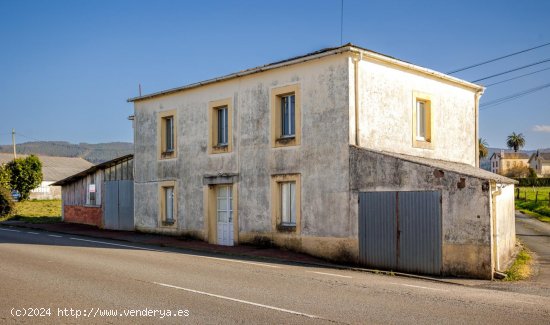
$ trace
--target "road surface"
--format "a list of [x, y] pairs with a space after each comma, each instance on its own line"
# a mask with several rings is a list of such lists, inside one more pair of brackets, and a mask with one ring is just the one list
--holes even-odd
[[399, 277], [359, 272], [200, 254], [180, 250], [15, 228], [0, 227], [0, 323], [96, 323], [157, 324], [188, 323], [215, 324], [238, 323], [271, 324], [378, 324], [396, 323], [437, 324], [484, 323], [548, 324], [550, 317], [550, 298], [538, 295], [491, 290]]
[[544, 223], [532, 217], [526, 216], [520, 213], [516, 213], [516, 234], [527, 247], [536, 254], [537, 264], [537, 269], [535, 274], [531, 281], [542, 284], [549, 288], [550, 288], [550, 223]]

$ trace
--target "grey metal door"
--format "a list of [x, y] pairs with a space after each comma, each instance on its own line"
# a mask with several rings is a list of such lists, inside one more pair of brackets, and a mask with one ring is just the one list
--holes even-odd
[[107, 181], [103, 184], [105, 184], [104, 198], [105, 203], [104, 218], [104, 229], [118, 229], [119, 226], [118, 221], [118, 206], [119, 202], [118, 189], [118, 181]]
[[104, 229], [121, 230], [134, 230], [133, 196], [133, 180], [122, 180], [118, 181], [105, 181], [105, 200], [104, 223]]
[[119, 219], [118, 221], [119, 225], [118, 230], [134, 230], [134, 200], [133, 202], [134, 195], [133, 180], [123, 180], [119, 181], [118, 196], [119, 200], [118, 215]]
[[436, 191], [403, 192], [369, 192], [359, 193], [359, 231], [360, 259], [362, 263], [371, 267], [415, 273], [434, 274], [441, 274], [441, 194]]

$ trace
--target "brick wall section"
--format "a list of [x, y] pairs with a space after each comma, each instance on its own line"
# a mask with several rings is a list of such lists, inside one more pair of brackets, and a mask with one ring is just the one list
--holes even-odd
[[102, 211], [101, 207], [75, 206], [64, 206], [64, 222], [94, 225], [102, 228]]

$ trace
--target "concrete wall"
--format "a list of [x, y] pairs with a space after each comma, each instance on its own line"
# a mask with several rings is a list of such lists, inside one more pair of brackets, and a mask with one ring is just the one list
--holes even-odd
[[63, 222], [84, 224], [93, 225], [99, 227], [103, 227], [102, 220], [102, 207], [79, 206], [63, 205]]
[[[477, 141], [476, 134], [475, 92], [471, 90], [417, 73], [387, 65], [383, 63], [365, 59], [359, 62], [359, 96], [360, 146], [372, 149], [465, 163], [475, 166], [477, 157], [476, 145]], [[430, 94], [432, 102], [432, 135], [433, 149], [414, 148], [412, 144], [413, 122], [413, 91]]]
[[[351, 147], [350, 154], [350, 211], [354, 229], [357, 229], [358, 211], [358, 192], [369, 191], [412, 191], [437, 190], [442, 192], [442, 273], [452, 275], [461, 275], [480, 278], [492, 278], [491, 237], [491, 196], [488, 181], [448, 171], [439, 172], [438, 168], [411, 162], [368, 150]], [[457, 183], [464, 181], [464, 187], [460, 188]]]
[[[324, 237], [332, 243], [327, 245], [337, 252], [337, 245], [351, 245], [356, 226], [349, 219], [348, 165], [349, 121], [349, 58], [342, 54], [209, 85], [135, 103], [135, 228], [145, 231], [172, 233], [189, 233], [206, 239], [204, 211], [205, 207], [203, 175], [238, 174], [238, 239], [241, 243], [265, 236], [279, 244], [315, 254], [329, 248], [318, 244]], [[272, 148], [270, 141], [270, 93], [272, 88], [291, 84], [299, 84], [301, 95], [301, 145], [294, 147]], [[286, 233], [272, 232], [270, 180], [273, 174], [299, 173], [301, 178], [301, 237]], [[233, 149], [231, 153], [208, 154], [208, 102], [227, 98], [233, 100]], [[177, 159], [159, 160], [157, 154], [157, 121], [160, 111], [177, 110]], [[159, 181], [176, 180], [177, 210], [177, 228], [159, 226]]]
[[44, 200], [61, 199], [61, 186], [49, 186], [55, 182], [51, 181], [43, 181], [40, 186], [30, 191], [30, 199]]
[[496, 233], [496, 254], [497, 258], [495, 268], [498, 270], [505, 271], [513, 256], [516, 242], [515, 231], [515, 217], [514, 194], [514, 185], [510, 184], [504, 185], [498, 184], [495, 189], [501, 193], [494, 193], [494, 220], [496, 220], [496, 224], [494, 228]]

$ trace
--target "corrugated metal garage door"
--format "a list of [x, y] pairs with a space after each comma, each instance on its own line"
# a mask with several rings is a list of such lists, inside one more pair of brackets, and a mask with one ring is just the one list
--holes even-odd
[[365, 192], [359, 193], [359, 234], [360, 256], [361, 262], [370, 267], [415, 273], [434, 274], [441, 274], [441, 193], [436, 191], [420, 191], [418, 192]]
[[105, 181], [105, 200], [104, 223], [104, 229], [123, 230], [134, 230], [133, 194], [133, 180], [121, 180], [117, 181]]

